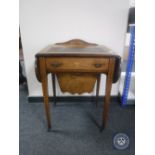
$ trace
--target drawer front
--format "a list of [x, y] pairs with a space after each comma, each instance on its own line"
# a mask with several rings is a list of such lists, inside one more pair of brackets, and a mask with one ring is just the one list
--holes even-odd
[[46, 58], [46, 67], [48, 72], [57, 72], [62, 71], [66, 72], [68, 71], [75, 72], [79, 71], [80, 72], [106, 72], [108, 70], [109, 60], [108, 58], [76, 58], [68, 57], [70, 58], [64, 57], [65, 58], [59, 57], [53, 57], [51, 58]]

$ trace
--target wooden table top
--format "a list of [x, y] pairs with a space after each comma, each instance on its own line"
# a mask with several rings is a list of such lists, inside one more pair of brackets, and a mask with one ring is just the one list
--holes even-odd
[[122, 58], [120, 56], [116, 54], [110, 49], [102, 45], [98, 45], [93, 43], [89, 43], [79, 39], [75, 39], [67, 42], [54, 44], [49, 45], [43, 49], [38, 53], [37, 52], [36, 57], [41, 56], [94, 56], [94, 57], [96, 56], [113, 57], [113, 56], [118, 58], [118, 59]]

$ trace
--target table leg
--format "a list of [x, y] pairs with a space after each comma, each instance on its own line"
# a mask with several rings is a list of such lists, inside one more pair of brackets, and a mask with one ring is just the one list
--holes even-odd
[[44, 58], [40, 58], [40, 66], [41, 76], [42, 88], [44, 100], [44, 104], [46, 117], [47, 120], [48, 130], [52, 129], [51, 128], [51, 124], [50, 109], [49, 103], [48, 92], [48, 83], [47, 76], [45, 68], [45, 62]]
[[96, 90], [96, 106], [98, 106], [98, 102], [99, 90], [100, 86], [99, 88], [100, 84], [100, 77], [101, 79], [100, 75], [100, 73], [97, 77], [97, 81]]
[[53, 93], [54, 101], [54, 105], [56, 105], [56, 89], [55, 78], [55, 74], [54, 73], [52, 74], [51, 72], [52, 79], [52, 83], [53, 87], [52, 85], [53, 89]]
[[113, 79], [114, 70], [115, 64], [115, 60], [116, 59], [112, 58], [111, 57], [109, 65], [109, 69], [106, 80], [106, 87], [105, 96], [103, 109], [102, 122], [101, 131], [106, 127], [108, 118], [109, 108], [110, 98], [111, 90]]

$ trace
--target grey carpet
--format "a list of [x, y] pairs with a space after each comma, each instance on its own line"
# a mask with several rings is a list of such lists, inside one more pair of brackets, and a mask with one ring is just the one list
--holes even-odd
[[[52, 125], [53, 127], [51, 132], [47, 132], [46, 123], [43, 106], [42, 102], [34, 103], [29, 103], [27, 99], [27, 93], [26, 89], [22, 86], [20, 86], [20, 96], [19, 100], [20, 104], [20, 143], [19, 147], [20, 155], [135, 155], [135, 142], [134, 138], [135, 126], [135, 111], [133, 106], [123, 108], [119, 104], [115, 102], [110, 104], [110, 112], [109, 116], [108, 125], [106, 129], [101, 133], [98, 127], [101, 123], [102, 102], [98, 104], [100, 105], [96, 108], [93, 103], [74, 103], [60, 102], [56, 107], [51, 104], [52, 116]], [[123, 132], [128, 134], [130, 138], [130, 148], [121, 151], [114, 148], [112, 142], [113, 136], [119, 132]]]

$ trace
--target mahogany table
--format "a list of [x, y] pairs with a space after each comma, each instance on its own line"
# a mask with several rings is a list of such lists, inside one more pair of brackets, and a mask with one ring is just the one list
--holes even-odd
[[93, 91], [95, 84], [97, 80], [96, 95], [96, 105], [97, 101], [99, 92], [100, 80], [100, 75], [105, 73], [106, 77], [106, 85], [105, 96], [103, 108], [101, 131], [103, 130], [107, 123], [111, 89], [113, 83], [117, 82], [119, 78], [120, 74], [120, 65], [121, 57], [115, 54], [108, 48], [104, 46], [91, 43], [78, 39], [74, 39], [69, 41], [61, 43], [57, 43], [53, 45], [48, 46], [38, 53], [36, 55], [35, 70], [38, 81], [42, 83], [42, 88], [44, 100], [44, 104], [47, 121], [48, 129], [51, 130], [51, 120], [49, 104], [48, 93], [48, 83], [47, 76], [50, 72], [52, 76], [53, 90], [54, 101], [56, 105], [56, 94], [55, 77], [57, 77], [58, 81], [60, 87], [62, 92], [69, 92], [73, 94], [77, 93], [80, 94], [87, 92], [89, 93]]

